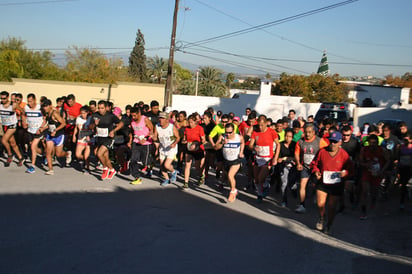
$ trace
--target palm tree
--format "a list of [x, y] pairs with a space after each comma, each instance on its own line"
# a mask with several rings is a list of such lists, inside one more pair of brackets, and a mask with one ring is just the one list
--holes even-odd
[[226, 96], [227, 92], [227, 89], [221, 79], [222, 71], [213, 67], [202, 67], [200, 71], [199, 88], [199, 94], [207, 96], [216, 96], [220, 97], [222, 96]]
[[153, 77], [156, 81], [156, 82], [160, 84], [162, 79], [163, 73], [163, 72], [167, 70], [167, 65], [166, 61], [162, 58], [156, 55], [155, 57], [152, 57], [148, 59], [148, 65], [149, 71], [151, 75], [151, 79]]

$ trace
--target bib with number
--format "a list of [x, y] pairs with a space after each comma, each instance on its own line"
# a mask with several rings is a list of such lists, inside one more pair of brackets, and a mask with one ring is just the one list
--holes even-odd
[[341, 182], [341, 175], [339, 171], [324, 171], [323, 174], [323, 183], [326, 184], [336, 184]]
[[97, 127], [97, 136], [100, 137], [107, 137], [109, 136], [109, 132], [108, 128], [101, 128]]

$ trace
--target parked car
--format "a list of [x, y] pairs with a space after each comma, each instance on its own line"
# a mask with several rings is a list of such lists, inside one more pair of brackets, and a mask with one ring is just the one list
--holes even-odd
[[319, 123], [322, 119], [329, 118], [337, 120], [340, 124], [343, 121], [352, 121], [352, 117], [349, 110], [349, 105], [350, 104], [346, 103], [345, 103], [323, 102], [325, 103], [322, 103], [318, 111], [315, 116], [315, 121]]

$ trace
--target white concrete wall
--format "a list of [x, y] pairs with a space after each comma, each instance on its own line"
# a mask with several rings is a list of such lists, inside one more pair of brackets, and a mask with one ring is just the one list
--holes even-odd
[[365, 98], [371, 98], [374, 103], [375, 103], [377, 107], [390, 107], [394, 105], [399, 105], [399, 101], [400, 102], [406, 98], [408, 98], [405, 103], [408, 103], [409, 97], [409, 89], [404, 89], [396, 87], [377, 86], [361, 85], [356, 87], [357, 90], [349, 91], [348, 97], [354, 99], [356, 103], [360, 106]]
[[221, 110], [224, 113], [234, 112], [236, 116], [240, 117], [245, 114], [245, 108], [255, 109], [260, 114], [264, 114], [275, 120], [279, 119], [288, 114], [289, 109], [295, 109], [297, 116], [301, 116], [306, 117], [310, 115], [315, 115], [320, 106], [320, 103], [300, 103], [301, 97], [279, 96], [263, 96], [244, 94], [239, 94], [239, 98], [224, 98], [201, 96], [179, 95], [173, 95], [172, 102], [172, 108], [180, 111], [184, 110], [189, 114], [195, 112], [202, 113], [209, 107], [213, 107], [215, 111]]
[[[13, 82], [0, 82], [0, 91], [5, 90], [10, 93], [17, 92], [22, 93], [25, 102], [27, 94], [34, 93], [38, 99], [43, 95], [52, 100], [53, 104], [55, 103], [55, 99], [64, 95], [73, 94], [76, 96], [76, 101], [82, 104], [86, 104], [91, 100], [107, 100], [108, 96], [109, 84], [96, 84], [72, 82], [36, 80], [20, 79], [13, 79]], [[128, 104], [132, 105], [139, 101], [143, 101], [149, 105], [151, 100], [157, 100], [162, 108], [164, 101], [164, 85], [136, 83], [120, 83], [111, 86], [110, 100], [117, 106], [123, 109]]]

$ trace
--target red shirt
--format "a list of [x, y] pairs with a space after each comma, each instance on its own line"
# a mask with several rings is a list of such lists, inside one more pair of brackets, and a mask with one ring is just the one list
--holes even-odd
[[339, 171], [346, 170], [349, 176], [353, 175], [354, 171], [353, 163], [350, 158], [347, 152], [340, 147], [338, 153], [332, 157], [329, 153], [327, 149], [321, 149], [315, 159], [311, 164], [312, 172], [320, 171], [322, 174], [326, 171]]
[[68, 115], [74, 118], [78, 117], [80, 114], [80, 108], [83, 106], [79, 103], [76, 103], [72, 106], [70, 106], [65, 103], [64, 105], [64, 109]]
[[251, 139], [254, 139], [256, 147], [259, 147], [259, 151], [257, 152], [257, 156], [260, 157], [269, 159], [273, 158], [274, 154], [273, 151], [273, 144], [276, 138], [277, 139], [278, 139], [278, 135], [276, 131], [275, 130], [271, 128], [267, 128], [265, 132], [261, 132], [255, 131], [252, 134]]
[[203, 127], [199, 125], [198, 125], [194, 128], [186, 127], [184, 134], [186, 137], [187, 142], [201, 142], [201, 137], [205, 135]]

